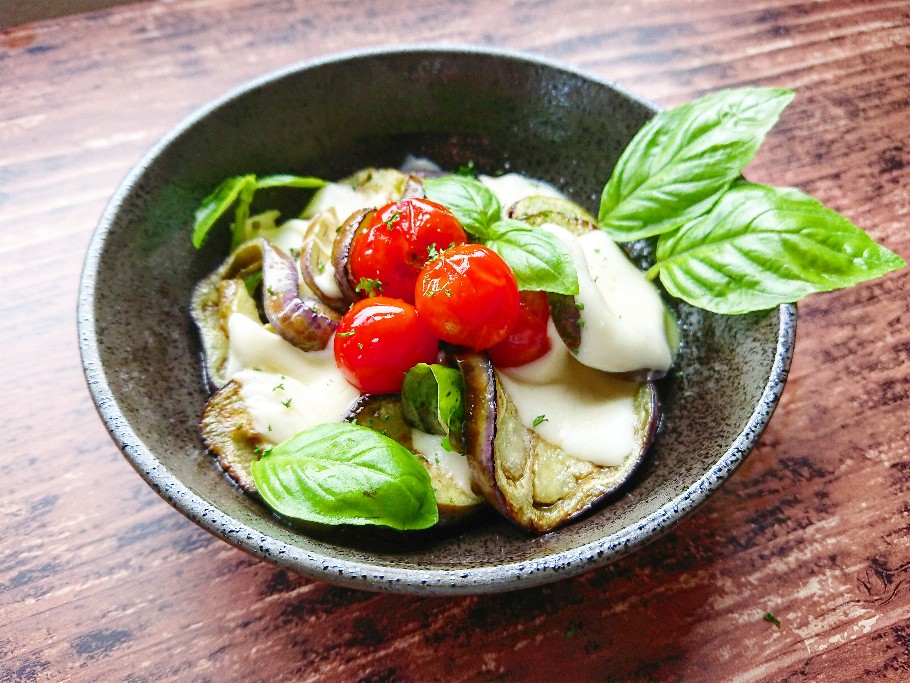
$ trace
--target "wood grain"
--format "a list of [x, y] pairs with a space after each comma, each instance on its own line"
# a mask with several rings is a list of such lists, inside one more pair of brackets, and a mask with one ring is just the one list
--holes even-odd
[[[4, 285], [0, 338], [4, 445], [0, 454], [0, 682], [25, 681], [606, 681], [901, 681], [910, 679], [910, 277], [906, 270], [852, 290], [812, 297], [801, 305], [796, 355], [781, 405], [753, 454], [717, 495], [671, 533], [637, 553], [577, 579], [500, 596], [434, 599], [369, 594], [306, 580], [244, 555], [200, 530], [159, 499], [124, 462], [94, 411], [80, 371], [74, 314], [82, 255], [104, 205], [128, 170], [163, 133], [194, 108], [253, 76], [294, 62], [344, 50], [407, 42], [469, 43], [519, 49], [581, 67], [669, 106], [724, 86], [763, 84], [795, 87], [799, 94], [746, 174], [757, 181], [797, 185], [843, 213], [904, 258], [910, 258], [910, 9], [906, 2], [678, 0], [460, 2], [187, 0], [143, 3], [0, 30], [0, 271]], [[781, 620], [780, 628], [762, 618], [769, 610]]]

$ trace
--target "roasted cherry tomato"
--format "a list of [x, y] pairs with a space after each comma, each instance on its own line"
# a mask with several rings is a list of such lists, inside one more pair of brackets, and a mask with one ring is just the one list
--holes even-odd
[[495, 367], [513, 367], [526, 364], [543, 356], [550, 348], [550, 341], [547, 333], [550, 310], [545, 292], [522, 291], [520, 295], [520, 305], [518, 318], [505, 339], [487, 350]]
[[515, 323], [519, 312], [519, 294], [514, 273], [500, 256], [488, 248], [477, 244], [464, 244], [446, 250], [422, 269], [416, 289], [416, 306], [419, 313], [440, 339], [477, 350], [489, 348], [503, 340]]
[[421, 320], [413, 306], [401, 300], [381, 296], [359, 300], [343, 316], [335, 334], [334, 354], [337, 365], [347, 380], [362, 393], [392, 393], [400, 390], [405, 372], [418, 363], [432, 363], [436, 361], [439, 341], [433, 331]]
[[428, 200], [413, 198], [389, 204], [376, 211], [369, 227], [355, 235], [349, 255], [349, 267], [356, 283], [363, 283], [364, 288], [385, 296], [398, 298], [413, 303], [415, 286], [419, 271], [432, 255], [450, 246], [466, 243], [467, 237], [456, 217], [444, 206]]

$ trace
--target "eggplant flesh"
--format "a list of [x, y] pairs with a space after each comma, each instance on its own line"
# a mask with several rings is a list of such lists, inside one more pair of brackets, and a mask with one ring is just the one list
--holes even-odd
[[518, 526], [539, 533], [551, 531], [585, 514], [626, 483], [643, 460], [653, 438], [659, 418], [659, 409], [656, 390], [652, 383], [641, 383], [635, 401], [637, 418], [634, 447], [619, 467], [601, 466], [573, 457], [522, 424], [517, 409], [497, 378], [492, 364], [485, 353], [460, 353], [456, 357], [465, 381], [465, 454], [471, 469], [474, 486], [494, 508]]
[[201, 433], [206, 447], [215, 454], [223, 471], [243, 490], [252, 493], [257, 491], [251, 470], [251, 463], [259, 459], [267, 444], [256, 431], [244, 404], [238, 382], [232, 381], [212, 395], [204, 409], [200, 423]]
[[455, 480], [450, 472], [436, 461], [432, 454], [422, 453], [415, 449], [412, 437], [413, 432], [405, 420], [400, 394], [388, 394], [386, 395], [364, 395], [352, 407], [345, 420], [373, 429], [395, 440], [413, 452], [429, 474], [436, 498], [439, 514], [439, 526], [452, 526], [464, 521], [486, 507], [483, 496], [464, 490]]

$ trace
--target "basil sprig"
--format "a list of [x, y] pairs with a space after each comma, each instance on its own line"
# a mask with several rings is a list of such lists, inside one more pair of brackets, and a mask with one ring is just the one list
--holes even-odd
[[373, 430], [350, 423], [320, 424], [305, 430], [276, 446], [259, 460], [252, 463], [252, 475], [259, 493], [268, 505], [278, 513], [290, 518], [325, 524], [381, 525], [400, 530], [425, 529], [438, 522], [438, 508], [428, 473], [413, 453], [393, 440]]
[[655, 264], [648, 270], [648, 278], [658, 277], [668, 292], [692, 305], [722, 314], [741, 314], [799, 300], [809, 294], [852, 286], [906, 266], [901, 258], [876, 243], [849, 220], [796, 189], [753, 184], [741, 180], [741, 172], [793, 96], [791, 91], [767, 88], [748, 88], [722, 91], [658, 114], [638, 132], [621, 156], [603, 192], [598, 218], [599, 226], [618, 242], [658, 235]]
[[328, 182], [315, 177], [280, 174], [258, 178], [253, 174], [225, 178], [202, 202], [199, 208], [195, 211], [192, 243], [195, 248], [200, 248], [219, 219], [233, 206], [235, 210], [232, 226], [232, 250], [254, 236], [247, 228], [247, 221], [255, 192], [260, 189], [281, 187], [311, 189], [323, 187]]
[[904, 266], [903, 260], [878, 244], [843, 216], [825, 207], [818, 201], [794, 188], [779, 188], [739, 181], [724, 194], [711, 212], [680, 230], [660, 236], [657, 246], [657, 261], [648, 274], [659, 272], [661, 281], [669, 293], [703, 309], [719, 313], [734, 314], [770, 308], [799, 299], [809, 294], [852, 286]]
[[502, 207], [492, 191], [476, 179], [455, 175], [424, 180], [424, 189], [428, 198], [449, 208], [465, 229], [485, 246], [498, 253], [514, 272], [520, 290], [542, 291], [573, 295], [579, 292], [578, 278], [573, 259], [567, 249], [559, 239], [547, 232], [535, 229], [520, 221], [502, 218]]

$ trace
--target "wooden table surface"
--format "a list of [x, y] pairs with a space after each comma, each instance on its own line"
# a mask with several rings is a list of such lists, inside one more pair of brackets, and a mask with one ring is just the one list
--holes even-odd
[[[104, 205], [128, 170], [157, 139], [193, 109], [247, 79], [294, 62], [357, 48], [409, 42], [469, 43], [517, 49], [570, 63], [670, 106], [720, 87], [753, 84], [793, 87], [799, 94], [746, 174], [753, 180], [801, 187], [864, 228], [883, 244], [910, 260], [910, 5], [905, 1], [678, 0], [447, 2], [240, 0], [162, 0], [9, 28], [0, 32], [0, 208], [2, 443], [0, 475], [0, 681], [553, 681], [910, 681], [910, 270], [850, 290], [812, 297], [801, 304], [797, 348], [784, 398], [756, 450], [721, 490], [670, 534], [634, 554], [579, 578], [503, 595], [442, 599], [364, 593], [301, 578], [246, 555], [196, 527], [157, 496], [122, 458], [97, 416], [82, 378], [74, 312], [83, 253]], [[770, 611], [781, 625], [762, 619]]]

